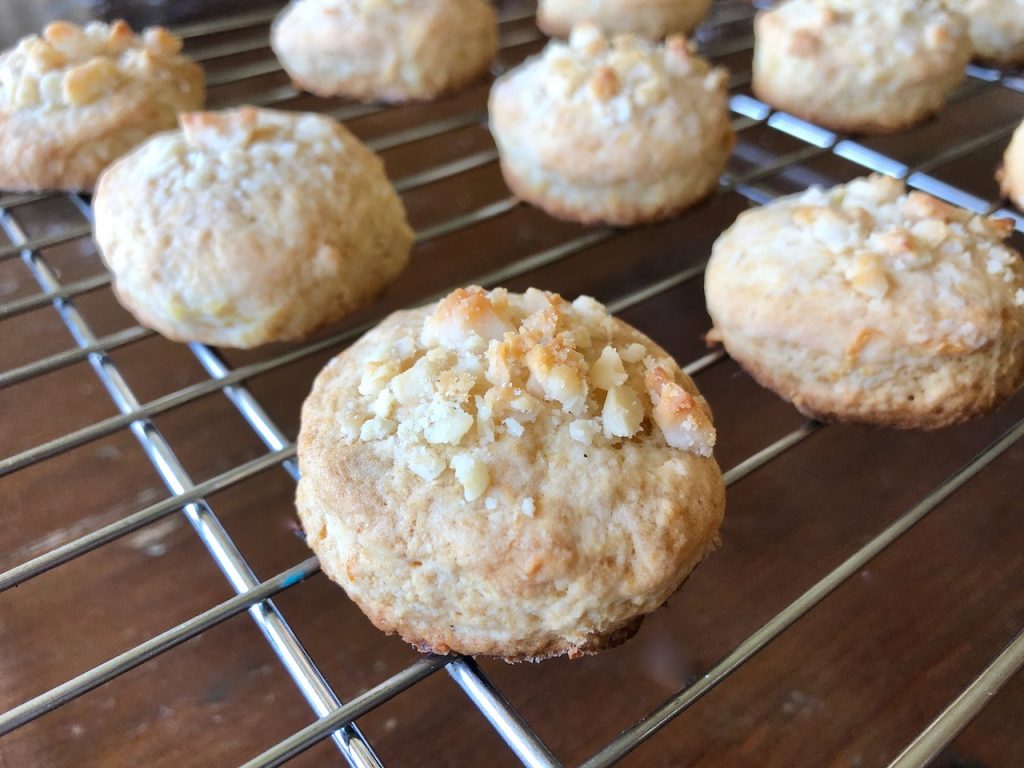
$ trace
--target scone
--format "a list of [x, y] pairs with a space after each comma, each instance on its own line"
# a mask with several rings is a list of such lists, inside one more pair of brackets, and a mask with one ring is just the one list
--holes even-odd
[[1024, 0], [945, 0], [946, 5], [951, 9], [960, 12], [967, 17], [970, 37], [975, 55], [981, 59], [1003, 65], [1024, 63]]
[[1004, 154], [1003, 165], [997, 172], [997, 177], [1003, 195], [1011, 200], [1019, 209], [1024, 210], [1024, 121], [1013, 133], [1011, 140]]
[[405, 267], [413, 237], [400, 200], [386, 177], [381, 160], [341, 125], [324, 115], [245, 108], [216, 113], [185, 113], [180, 118], [181, 130], [155, 136], [102, 173], [94, 201], [95, 239], [113, 276], [116, 296], [141, 323], [174, 340], [244, 348], [269, 342], [300, 338], [366, 304]]
[[204, 102], [202, 69], [180, 53], [181, 41], [160, 27], [149, 28], [137, 37], [123, 20], [109, 25], [94, 21], [83, 28], [59, 20], [48, 25], [40, 36], [30, 35], [0, 56], [0, 189], [22, 191], [50, 189], [90, 191], [103, 168], [156, 132], [174, 127], [178, 111], [198, 109]]
[[428, 99], [466, 84], [486, 72], [497, 50], [497, 24], [494, 9], [484, 0], [296, 0], [277, 17], [271, 31], [271, 46], [296, 86], [320, 96], [344, 96], [357, 99], [396, 102]]
[[787, 0], [768, 10], [760, 11], [755, 20], [755, 41], [752, 88], [757, 97], [774, 107], [825, 127], [846, 132], [881, 133], [902, 130], [937, 112], [963, 78], [972, 50], [965, 17], [946, 9], [940, 0]]
[[671, 37], [661, 46], [626, 34], [609, 40], [590, 24], [575, 28], [568, 44], [552, 40], [542, 53], [502, 76], [493, 86], [489, 100], [490, 127], [499, 150], [503, 175], [514, 194], [558, 217], [587, 223], [598, 222], [627, 225], [667, 218], [707, 196], [715, 189], [735, 139], [728, 115], [727, 75], [695, 55], [682, 37]]
[[763, 384], [794, 403], [800, 411], [815, 418], [908, 428], [939, 428], [991, 410], [1019, 387], [1024, 377], [1024, 271], [1019, 254], [1004, 244], [1011, 222], [977, 216], [918, 191], [907, 193], [901, 181], [874, 175], [829, 190], [813, 189], [743, 213], [715, 244], [706, 274], [707, 303], [717, 337], [732, 356]]
[[425, 651], [491, 655], [514, 661], [593, 653], [624, 641], [636, 631], [644, 615], [662, 605], [715, 544], [724, 509], [723, 479], [711, 452], [717, 439], [708, 407], [690, 380], [662, 348], [586, 296], [569, 303], [557, 295], [530, 288], [524, 295], [472, 287], [456, 290], [436, 305], [395, 313], [324, 367], [303, 407], [298, 452], [301, 474], [296, 503], [309, 542], [326, 574], [343, 587], [374, 624]]
[[537, 24], [542, 31], [551, 36], [567, 36], [574, 25], [585, 22], [592, 22], [607, 34], [633, 33], [650, 39], [660, 39], [673, 34], [688, 34], [702, 21], [709, 11], [711, 0], [540, 0], [537, 9]]

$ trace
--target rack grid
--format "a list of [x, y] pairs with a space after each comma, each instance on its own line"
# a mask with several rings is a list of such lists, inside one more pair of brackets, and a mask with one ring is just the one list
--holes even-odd
[[[478, 664], [469, 658], [425, 656], [347, 702], [341, 702], [273, 599], [318, 571], [316, 559], [311, 557], [261, 582], [207, 498], [279, 465], [297, 480], [294, 440], [273, 419], [247, 385], [252, 378], [343, 347], [381, 319], [383, 311], [310, 342], [275, 351], [255, 361], [234, 365], [219, 351], [200, 344], [187, 345], [207, 378], [142, 402], [136, 395], [112, 354], [154, 335], [137, 324], [99, 336], [76, 303], [110, 285], [110, 275], [103, 272], [63, 283], [46, 258], [47, 248], [86, 239], [92, 230], [89, 200], [81, 195], [24, 194], [0, 196], [0, 224], [10, 243], [0, 246], [0, 260], [21, 260], [39, 289], [0, 304], [0, 322], [51, 307], [72, 336], [75, 346], [0, 371], [0, 388], [14, 387], [85, 361], [112, 399], [117, 413], [0, 458], [0, 479], [121, 431], [129, 430], [172, 495], [35, 555], [0, 573], [0, 593], [170, 516], [183, 514], [236, 595], [0, 715], [0, 736], [14, 730], [237, 615], [248, 613], [318, 719], [245, 765], [278, 766], [320, 740], [332, 738], [346, 761], [357, 768], [382, 765], [369, 737], [355, 724], [358, 718], [443, 668], [525, 766], [556, 766], [562, 764]], [[850, 167], [904, 178], [909, 185], [978, 212], [1012, 218], [1019, 233], [1024, 224], [1017, 212], [949, 183], [939, 171], [976, 152], [1003, 144], [1016, 126], [1016, 119], [970, 134], [909, 165], [864, 142], [836, 134], [770, 108], [748, 94], [751, 6], [722, 2], [698, 37], [704, 56], [730, 64], [734, 127], [740, 135], [757, 128], [791, 149], [768, 153], [763, 142], [741, 145], [716, 194], [736, 194], [757, 205], [780, 195], [779, 188], [822, 179], [806, 164], [826, 158], [844, 160]], [[785, 607], [699, 677], [609, 741], [583, 763], [590, 768], [616, 763], [709, 692], [1017, 443], [1024, 433], [1020, 420]], [[260, 11], [180, 28], [192, 55], [211, 66], [210, 87], [232, 92], [222, 101], [286, 106], [300, 96], [290, 85], [263, 85], [264, 80], [281, 72], [267, 45], [267, 25], [273, 14]], [[265, 453], [196, 483], [155, 421], [162, 414], [208, 396], [223, 395], [264, 445]], [[1024, 664], [1024, 630], [1020, 630], [1003, 652], [890, 764], [901, 767], [925, 765], [964, 728], [990, 695]], [[500, 285], [622, 237], [621, 230], [593, 227], [549, 247], [531, 252], [463, 281], [488, 286]], [[425, 121], [412, 119], [367, 141], [376, 151], [398, 150], [487, 122], [480, 100], [463, 105], [455, 95], [451, 113]], [[496, 165], [494, 145], [436, 163], [394, 181], [402, 195]], [[499, 219], [522, 206], [516, 198], [506, 196], [417, 229], [417, 247]], [[532, 7], [511, 6], [501, 13], [502, 65], [509, 66], [541, 46], [543, 39], [531, 26]], [[807, 420], [726, 471], [726, 484], [734, 485], [828, 426]], [[605, 301], [612, 312], [621, 313], [701, 277], [705, 263], [697, 261]], [[59, 196], [77, 213], [56, 232], [29, 237], [19, 220], [22, 213]], [[1014, 94], [1024, 91], [1018, 77], [974, 65], [952, 101], [962, 101], [987, 91]], [[379, 105], [346, 104], [326, 110], [340, 120], [354, 120], [404, 109]], [[694, 357], [684, 369], [696, 376], [727, 359], [720, 350]], [[442, 291], [415, 297], [416, 305], [435, 299]], [[233, 63], [235, 57], [252, 57], [256, 60]]]

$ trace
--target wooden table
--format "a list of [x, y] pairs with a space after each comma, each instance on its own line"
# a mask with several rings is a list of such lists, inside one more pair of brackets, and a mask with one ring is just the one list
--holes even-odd
[[[374, 307], [319, 336], [321, 350], [304, 355], [305, 344], [217, 354], [172, 343], [139, 328], [114, 300], [88, 231], [86, 202], [65, 196], [1, 197], [9, 236], [20, 228], [35, 250], [0, 250], [0, 432], [2, 439], [0, 569], [6, 572], [169, 497], [168, 489], [141, 446], [162, 438], [191, 480], [219, 486], [202, 497], [259, 581], [309, 558], [293, 512], [294, 479], [268, 451], [243, 414], [246, 394], [210, 385], [210, 366], [258, 366], [242, 383], [288, 441], [297, 435], [299, 406], [319, 368], [347, 342], [345, 331], [456, 284], [483, 282], [595, 295], [687, 363], [708, 354], [700, 338], [707, 328], [700, 269], [715, 238], [744, 207], [816, 183], [830, 184], [865, 173], [864, 164], [907, 175], [930, 191], [948, 183], [984, 202], [999, 199], [992, 175], [1024, 104], [1018, 81], [989, 82], [979, 69], [937, 119], [899, 136], [852, 143], [773, 116], [751, 100], [735, 99], [739, 140], [721, 193], [672, 222], [626, 232], [563, 224], [511, 199], [496, 166], [484, 115], [488, 81], [430, 104], [370, 110], [293, 93], [266, 45], [267, 26], [260, 2], [174, 5], [170, 23], [191, 25], [186, 48], [206, 60], [212, 107], [253, 100], [288, 109], [339, 110], [353, 131], [379, 149], [421, 236], [409, 269]], [[989, 417], [935, 434], [810, 425], [786, 403], [758, 386], [727, 358], [701, 362], [695, 379], [714, 407], [720, 438], [717, 459], [732, 475], [722, 546], [631, 642], [594, 658], [513, 666], [482, 660], [480, 667], [562, 763], [578, 764], [707, 670], [915, 505], [936, 500], [935, 488], [1024, 419], [1024, 396], [1017, 396]], [[1024, 627], [1024, 530], [1021, 499], [1024, 452], [1018, 441], [1004, 449], [927, 514], [735, 672], [625, 759], [627, 766], [886, 766]], [[249, 615], [241, 613], [0, 738], [0, 767], [238, 765], [315, 720], [315, 716]], [[184, 515], [176, 511], [0, 593], [0, 711], [6, 711], [234, 596], [234, 592]], [[439, 671], [357, 721], [387, 766], [516, 765], [516, 759], [451, 677]], [[327, 578], [317, 574], [277, 594], [275, 604], [331, 687], [346, 701], [400, 672], [419, 656], [398, 639], [383, 637]], [[934, 763], [943, 766], [1020, 766], [1024, 757], [1024, 677], [1017, 674]], [[736, 95], [749, 94], [750, 21], [745, 5], [720, 4], [701, 44], [733, 73]], [[90, 362], [76, 353], [66, 318], [89, 327], [105, 351], [93, 360], [108, 377], [114, 370], [152, 418], [130, 429], [114, 420], [119, 412]], [[508, 68], [543, 46], [527, 7], [503, 5], [501, 66]], [[7, 0], [0, 5], [7, 42], [61, 13], [58, 2], [31, 7]], [[112, 2], [64, 9], [148, 21], [160, 11], [149, 4]], [[339, 765], [343, 758], [328, 739], [290, 765]], [[53, 277], [69, 304], [40, 295], [39, 275]], [[195, 25], [224, 13], [244, 14], [212, 34]], [[99, 423], [116, 425], [80, 440], [72, 433]], [[57, 440], [52, 457], [24, 453]], [[741, 464], [768, 447], [763, 467]]]

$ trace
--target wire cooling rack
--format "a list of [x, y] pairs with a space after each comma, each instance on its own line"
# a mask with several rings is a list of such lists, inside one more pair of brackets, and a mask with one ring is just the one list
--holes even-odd
[[[0, 246], [0, 264], [19, 260], [37, 286], [0, 303], [0, 328], [39, 311], [54, 311], [75, 345], [3, 367], [0, 392], [30, 392], [33, 383], [77, 364], [88, 365], [115, 405], [116, 413], [5, 454], [0, 461], [0, 483], [123, 430], [129, 430], [171, 495], [24, 558], [0, 573], [0, 593], [179, 514], [185, 517], [236, 595], [1, 713], [0, 734], [8, 734], [242, 613], [249, 615], [317, 718], [245, 765], [278, 766], [323, 739], [331, 738], [346, 761], [357, 768], [382, 765], [369, 735], [361, 732], [355, 721], [443, 668], [525, 766], [561, 766], [560, 760], [472, 658], [423, 656], [343, 703], [273, 599], [319, 570], [312, 557], [261, 581], [213, 507], [210, 497], [280, 465], [296, 479], [294, 435], [279, 426], [249, 387], [250, 380], [345, 346], [386, 314], [386, 302], [345, 327], [313, 340], [231, 364], [227, 355], [201, 344], [187, 345], [206, 377], [149, 399], [136, 394], [115, 355], [154, 335], [136, 324], [108, 333], [97, 332], [81, 305], [111, 283], [105, 271], [65, 281], [48, 257], [49, 248], [80, 241], [87, 249], [92, 217], [88, 199], [79, 195], [13, 194], [0, 197], [0, 223], [9, 243]], [[951, 105], [989, 97], [1002, 106], [931, 147], [927, 127], [916, 152], [891, 152], [892, 139], [859, 142], [770, 109], [748, 93], [752, 9], [741, 3], [722, 3], [698, 35], [703, 54], [730, 67], [734, 125], [741, 141], [717, 194], [760, 204], [813, 182], [834, 183], [870, 170], [905, 179], [909, 185], [975, 211], [1013, 218], [1018, 232], [1023, 220], [984, 191], [985, 184], [961, 186], [956, 169], [969, 156], [1003, 147], [1024, 109], [1024, 83], [1012, 73], [972, 66]], [[1024, 433], [1024, 420], [1018, 420], [874, 535], [851, 546], [849, 555], [720, 658], [584, 760], [586, 768], [614, 764], [696, 703], [980, 473], [1013, 448]], [[270, 13], [260, 11], [180, 28], [191, 54], [208, 65], [212, 102], [294, 106], [300, 97], [283, 79], [266, 42]], [[208, 396], [225, 397], [265, 447], [263, 453], [195, 482], [157, 421], [159, 416]], [[300, 108], [321, 108], [345, 122], [394, 113], [395, 121], [367, 141], [377, 152], [408, 150], [486, 122], [482, 89], [470, 97], [452, 96], [426, 120], [418, 109], [304, 100]], [[1024, 662], [1024, 634], [1018, 625], [1010, 643], [950, 701], [890, 764], [901, 767], [924, 765], [941, 752]], [[625, 235], [612, 228], [576, 229], [553, 245], [524, 252], [458, 280], [432, 279], [424, 283], [502, 285], [580, 256]], [[394, 182], [404, 196], [484, 169], [493, 174], [497, 156], [493, 146], [453, 141], [450, 148]], [[472, 237], [482, 225], [500, 220], [523, 205], [508, 194], [418, 227], [417, 247], [456, 236]], [[627, 312], [701, 278], [703, 259], [646, 277], [641, 267], [623, 265], [642, 274], [627, 290], [604, 298], [612, 312]], [[543, 45], [528, 6], [508, 6], [501, 12], [501, 66], [508, 67]], [[726, 482], [732, 487], [827, 427], [807, 420], [727, 469]], [[47, 231], [30, 235], [22, 221], [59, 197], [68, 209]], [[694, 356], [685, 369], [694, 377], [725, 362], [721, 350]], [[418, 304], [437, 297], [425, 290], [412, 298]], [[412, 271], [436, 268], [414, 260]], [[91, 755], [70, 762], [94, 764]]]

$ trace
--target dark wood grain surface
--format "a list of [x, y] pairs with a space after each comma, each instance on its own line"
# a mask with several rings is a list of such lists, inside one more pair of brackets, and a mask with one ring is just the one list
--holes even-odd
[[[636, 766], [828, 766], [862, 768], [886, 765], [1024, 626], [1024, 514], [1021, 503], [1024, 449], [1014, 446], [722, 684], [624, 761]], [[484, 661], [483, 668], [562, 761], [576, 764], [696, 677], [1024, 416], [1024, 396], [1018, 395], [993, 414], [970, 424], [929, 434], [828, 425], [730, 488], [722, 546], [630, 643], [595, 658], [513, 666]], [[312, 714], [250, 618], [242, 614], [0, 739], [0, 766], [218, 766], [242, 763], [313, 720]], [[231, 589], [183, 517], [177, 513], [0, 594], [0, 711], [8, 709], [232, 596]], [[0, 570], [5, 570], [169, 495], [131, 433], [124, 428], [1, 478]], [[613, 301], [704, 261], [715, 238], [754, 197], [847, 180], [865, 169], [825, 151], [735, 192], [723, 192], [672, 222], [629, 231], [503, 282], [511, 289], [537, 287]], [[441, 671], [359, 721], [387, 766], [516, 765], [513, 756], [453, 681]], [[479, 224], [416, 246], [409, 269], [376, 305], [325, 336], [588, 233], [521, 204]], [[911, 167], [945, 156], [929, 173], [987, 201], [998, 199], [993, 175], [1011, 126], [1024, 115], [1024, 95], [997, 84], [966, 90], [935, 120], [901, 135], [863, 143]], [[402, 669], [417, 657], [402, 641], [380, 635], [336, 587], [318, 574], [281, 594], [275, 601], [338, 695], [349, 699]], [[0, 389], [0, 455], [10, 456], [117, 413], [89, 364], [79, 363]], [[259, 578], [267, 578], [307, 557], [293, 511], [294, 482], [276, 466], [207, 498]], [[494, 148], [483, 120], [488, 81], [431, 104], [410, 105], [347, 122], [367, 141], [447, 117], [480, 114], [461, 127], [381, 152], [393, 180]], [[722, 468], [731, 467], [804, 423], [800, 415], [725, 359], [696, 376], [716, 412]], [[226, 397], [216, 392], [160, 414], [153, 419], [195, 481], [211, 478], [267, 451]], [[1018, 674], [935, 763], [940, 766], [1011, 768], [1024, 764], [1024, 682]], [[0, 2], [0, 32], [5, 43], [57, 16], [115, 16], [180, 23], [263, 7], [262, 3], [27, 3]], [[621, 313], [686, 363], [706, 353], [701, 338], [708, 325], [699, 275]], [[188, 348], [151, 335], [109, 354], [141, 402], [147, 402], [208, 378]], [[413, 225], [421, 230], [509, 197], [494, 161], [403, 194]], [[0, 321], [0, 370], [11, 369], [75, 346], [55, 309], [48, 305]], [[299, 407], [321, 365], [341, 348], [337, 346], [250, 379], [247, 386], [289, 438], [297, 433]], [[746, 174], [808, 145], [763, 124], [742, 131], [729, 172]], [[60, 232], [84, 221], [69, 200], [55, 196], [11, 211], [29, 236]], [[41, 251], [64, 284], [103, 273], [94, 245], [85, 237]], [[135, 325], [105, 286], [72, 299], [98, 337]], [[283, 73], [273, 72], [210, 89], [214, 106], [262, 97], [288, 84]], [[503, 25], [502, 66], [511, 66], [543, 45], [529, 18]], [[39, 291], [23, 261], [0, 260], [0, 306]], [[266, 39], [263, 25], [190, 39], [188, 49]], [[212, 75], [272, 61], [268, 48], [207, 61]], [[325, 741], [290, 764], [319, 767], [343, 763], [333, 745]], [[712, 50], [750, 35], [749, 21], [737, 21], [705, 37]], [[269, 359], [292, 346], [224, 353], [233, 366]], [[336, 109], [344, 102], [300, 96], [276, 104], [288, 109]], [[738, 76], [749, 72], [749, 50], [720, 59]], [[964, 141], [1002, 126], [1008, 131], [962, 153]], [[720, 5], [720, 19], [736, 13], [740, 5]]]

